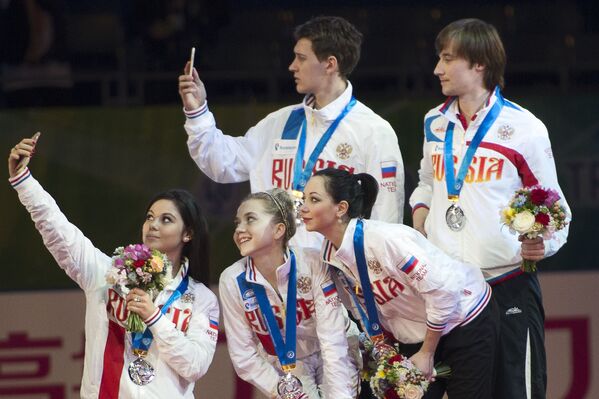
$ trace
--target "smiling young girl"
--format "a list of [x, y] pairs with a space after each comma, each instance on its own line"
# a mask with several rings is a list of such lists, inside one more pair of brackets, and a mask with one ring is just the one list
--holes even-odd
[[362, 323], [364, 328], [375, 342], [393, 338], [403, 344], [399, 349], [407, 352], [416, 366], [428, 377], [433, 377], [433, 366], [440, 361], [451, 367], [452, 374], [448, 381], [438, 380], [430, 386], [426, 398], [441, 398], [446, 388], [450, 399], [461, 398], [483, 399], [491, 397], [498, 319], [495, 303], [491, 299], [491, 288], [485, 281], [479, 269], [452, 259], [428, 241], [417, 231], [407, 226], [363, 219], [369, 217], [378, 191], [378, 182], [368, 174], [353, 175], [346, 171], [335, 169], [325, 169], [316, 173], [309, 181], [304, 192], [305, 202], [301, 210], [307, 230], [320, 232], [326, 238], [322, 252], [322, 260], [330, 267], [343, 302]]
[[322, 266], [316, 249], [288, 249], [287, 244], [296, 229], [293, 202], [287, 193], [279, 189], [251, 194], [238, 207], [234, 240], [243, 258], [221, 273], [219, 290], [225, 325], [229, 352], [237, 374], [243, 379], [251, 383], [270, 398], [276, 398], [281, 389], [292, 390], [300, 386], [294, 378], [300, 379], [303, 393], [293, 397], [312, 398], [356, 398], [359, 382], [358, 374], [357, 327], [348, 318], [346, 311], [341, 305], [329, 273]]
[[[83, 375], [80, 394], [81, 398], [193, 398], [194, 382], [205, 374], [212, 360], [216, 346], [219, 307], [215, 295], [200, 281], [207, 273], [208, 258], [207, 227], [202, 213], [189, 192], [182, 190], [172, 190], [161, 193], [150, 201], [142, 228], [142, 240], [148, 247], [165, 253], [173, 266], [171, 283], [153, 299], [144, 290], [132, 289], [126, 297], [106, 282], [105, 276], [111, 265], [111, 257], [102, 252], [75, 226], [69, 222], [54, 200], [32, 176], [27, 165], [34, 151], [36, 139], [24, 139], [11, 150], [8, 160], [9, 180], [17, 192], [20, 200], [30, 214], [47, 247], [59, 265], [86, 293], [85, 355]], [[143, 376], [155, 375], [146, 385], [139, 385], [139, 379], [130, 374], [129, 367], [138, 358], [133, 352], [132, 334], [125, 331], [126, 322], [129, 312], [137, 313], [151, 332], [145, 359], [154, 369]]]

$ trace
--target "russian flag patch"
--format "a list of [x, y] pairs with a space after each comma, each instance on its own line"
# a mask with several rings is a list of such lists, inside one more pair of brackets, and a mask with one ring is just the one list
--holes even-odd
[[209, 325], [211, 329], [218, 330], [218, 325], [219, 327], [218, 321], [213, 319], [209, 319], [210, 324]]
[[397, 169], [397, 165], [395, 161], [387, 161], [385, 162], [381, 162], [381, 170], [382, 178], [384, 179], [391, 178], [395, 178], [396, 176]]
[[407, 274], [410, 274], [418, 264], [418, 260], [413, 256], [411, 256], [401, 268], [402, 271]]
[[323, 283], [321, 286], [322, 290], [325, 297], [328, 297], [338, 292], [334, 283], [330, 281], [327, 282]]

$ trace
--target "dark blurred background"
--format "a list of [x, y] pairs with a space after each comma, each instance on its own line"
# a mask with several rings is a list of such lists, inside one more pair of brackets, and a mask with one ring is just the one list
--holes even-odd
[[[432, 73], [436, 60], [433, 40], [440, 29], [453, 20], [475, 16], [495, 25], [501, 34], [508, 56], [505, 96], [529, 109], [547, 125], [554, 149], [560, 183], [575, 213], [568, 244], [555, 256], [542, 262], [541, 271], [599, 269], [593, 249], [599, 227], [599, 2], [588, 0], [566, 1], [372, 1], [146, 0], [0, 0], [0, 149], [6, 154], [19, 139], [41, 129], [43, 133], [31, 170], [67, 214], [99, 248], [108, 253], [117, 246], [138, 241], [147, 199], [155, 192], [175, 186], [192, 190], [209, 214], [213, 254], [211, 277], [214, 283], [222, 270], [239, 256], [231, 241], [233, 216], [239, 200], [248, 192], [248, 184], [221, 185], [210, 182], [197, 168], [187, 153], [177, 81], [192, 46], [196, 47], [195, 65], [207, 87], [209, 102], [220, 127], [228, 134], [240, 135], [269, 112], [300, 100], [287, 68], [292, 59], [293, 27], [316, 15], [338, 15], [349, 19], [364, 35], [361, 59], [351, 78], [357, 97], [389, 121], [397, 132], [405, 164], [407, 197], [415, 186], [422, 145], [422, 121], [425, 111], [443, 101], [438, 81]], [[72, 283], [55, 266], [8, 184], [0, 185], [1, 212], [0, 255], [4, 263], [0, 291], [72, 287]], [[407, 209], [405, 223], [412, 223]]]

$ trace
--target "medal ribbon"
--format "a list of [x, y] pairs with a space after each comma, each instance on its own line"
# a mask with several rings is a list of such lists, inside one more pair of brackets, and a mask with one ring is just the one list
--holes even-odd
[[[147, 329], [142, 333], [132, 333], [132, 347], [134, 352], [147, 352], [153, 340], [153, 335], [149, 328], [145, 328]], [[160, 310], [162, 314], [166, 314], [173, 302], [182, 296], [188, 288], [189, 280], [188, 274], [182, 280], [171, 296], [167, 300]]]
[[303, 192], [304, 187], [310, 177], [315, 164], [318, 158], [339, 124], [355, 105], [357, 100], [352, 96], [349, 102], [325, 132], [312, 152], [303, 170], [302, 167], [305, 149], [307, 132], [307, 125], [306, 118], [303, 119], [298, 146], [295, 159], [294, 169], [293, 190]]
[[453, 135], [455, 123], [451, 121], [448, 125], [444, 141], [444, 150], [445, 172], [446, 184], [449, 200], [456, 200], [459, 196], [470, 165], [477, 149], [490, 128], [496, 120], [504, 104], [504, 100], [498, 88], [495, 90], [496, 98], [496, 102], [485, 117], [474, 136], [460, 165], [457, 176], [454, 175], [454, 166], [452, 150], [453, 142]]
[[[353, 239], [355, 257], [366, 308], [367, 316], [362, 309], [360, 313], [363, 322], [371, 339], [375, 341], [383, 338], [383, 332], [381, 328], [380, 322], [368, 272], [364, 248], [364, 242], [363, 221], [359, 218], [356, 223]], [[352, 296], [357, 296], [351, 289]]]
[[274, 314], [263, 285], [251, 283], [253, 287], [260, 309], [264, 317], [278, 358], [283, 369], [291, 369], [295, 367], [296, 357], [296, 320], [297, 316], [296, 312], [297, 300], [296, 269], [296, 262], [294, 252], [290, 250], [290, 267], [287, 291], [287, 299], [285, 321], [285, 341], [283, 339]]

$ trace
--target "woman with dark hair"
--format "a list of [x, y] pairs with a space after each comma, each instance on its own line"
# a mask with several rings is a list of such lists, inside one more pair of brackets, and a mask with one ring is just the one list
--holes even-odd
[[422, 234], [407, 226], [363, 219], [368, 218], [377, 195], [378, 183], [372, 176], [363, 173], [354, 175], [339, 169], [325, 169], [314, 174], [307, 184], [304, 192], [305, 202], [301, 210], [307, 230], [320, 232], [326, 237], [322, 252], [322, 259], [332, 271], [342, 301], [362, 323], [374, 343], [381, 344], [392, 337], [400, 343], [400, 348], [428, 378], [433, 378], [434, 365], [440, 361], [451, 367], [452, 375], [448, 381], [438, 380], [431, 384], [425, 398], [441, 398], [446, 389], [449, 398], [490, 398], [491, 394], [498, 324], [496, 305], [491, 299], [491, 290], [478, 268], [452, 259], [428, 241]]
[[296, 230], [296, 214], [292, 198], [280, 188], [251, 194], [239, 206], [235, 222], [234, 240], [244, 258], [231, 265], [221, 274], [219, 290], [229, 352], [237, 374], [255, 386], [269, 398], [349, 399], [357, 397], [359, 384], [358, 372], [361, 361], [358, 348], [358, 330], [341, 305], [329, 272], [321, 266], [318, 250], [310, 248], [288, 248], [288, 242]]
[[[149, 203], [142, 229], [142, 241], [148, 247], [164, 253], [172, 264], [172, 281], [154, 298], [142, 289], [134, 288], [126, 295], [105, 280], [112, 263], [111, 257], [103, 253], [92, 244], [77, 227], [70, 223], [52, 198], [32, 176], [27, 165], [34, 151], [38, 135], [30, 139], [24, 139], [11, 150], [8, 160], [9, 180], [42, 236], [44, 243], [59, 265], [86, 293], [85, 357], [80, 396], [84, 398], [137, 398], [142, 396], [172, 398], [192, 398], [195, 381], [205, 374], [212, 360], [216, 346], [219, 308], [215, 295], [201, 282], [208, 273], [207, 226], [201, 211], [189, 192], [182, 190], [171, 190], [158, 195]], [[146, 366], [133, 372], [132, 367], [137, 361], [135, 337], [125, 329], [129, 312], [137, 313], [147, 326], [143, 337], [147, 352], [144, 358]]]

